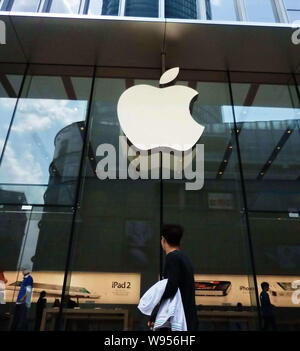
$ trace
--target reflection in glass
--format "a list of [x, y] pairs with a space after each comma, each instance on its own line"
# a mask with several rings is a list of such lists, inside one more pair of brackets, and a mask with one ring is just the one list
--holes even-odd
[[41, 0], [15, 0], [11, 9], [11, 11], [28, 12], [37, 12], [38, 9], [40, 5]]
[[55, 13], [61, 13], [74, 14], [78, 14], [79, 10], [80, 2], [80, 0], [52, 0], [51, 9], [50, 7], [50, 12]]
[[300, 2], [297, 0], [284, 0], [284, 4], [288, 14], [289, 22], [294, 22], [292, 21], [300, 20]]
[[48, 302], [53, 303], [56, 298], [60, 298], [61, 293], [69, 239], [71, 222], [73, 213], [71, 208], [47, 207], [30, 207], [27, 211], [19, 206], [9, 206], [7, 205], [0, 208], [0, 244], [1, 250], [0, 261], [1, 271], [4, 273], [7, 280], [6, 287], [6, 302], [15, 302], [22, 279], [22, 275], [20, 271], [25, 268], [30, 270], [34, 281], [34, 289], [32, 299], [33, 304], [37, 301], [39, 294], [42, 290], [46, 290]]
[[245, 0], [245, 4], [247, 13], [247, 18], [249, 21], [260, 22], [277, 22], [277, 19], [275, 15], [275, 9], [272, 0]]
[[[28, 76], [22, 96], [19, 101], [8, 142], [4, 154], [0, 170], [0, 183], [6, 184], [5, 190], [25, 191], [28, 202], [38, 204], [43, 203], [54, 204], [58, 203], [71, 204], [73, 200], [77, 176], [79, 169], [82, 146], [82, 135], [85, 129], [84, 123], [86, 114], [89, 85], [89, 78], [85, 78], [50, 76]], [[83, 86], [87, 90], [82, 90]]]
[[293, 295], [295, 295], [297, 289], [299, 289], [299, 285], [293, 286], [295, 281], [299, 281], [300, 247], [298, 238], [300, 229], [300, 221], [299, 216], [291, 216], [291, 213], [269, 212], [262, 212], [252, 212], [249, 217], [252, 235], [255, 263], [258, 276], [257, 278], [259, 286], [263, 282], [268, 282], [270, 286], [269, 294], [271, 302], [275, 307], [275, 314], [279, 328], [285, 330], [288, 328], [291, 330], [299, 330], [299, 325], [297, 321], [300, 312], [296, 309], [299, 305], [294, 303]]
[[94, 0], [90, 0], [89, 3], [89, 5], [87, 13], [89, 15], [101, 15], [102, 11], [102, 1]]
[[8, 131], [9, 126], [17, 100], [16, 98], [17, 96], [20, 84], [20, 76], [12, 75], [6, 75], [2, 74], [0, 78], [0, 119], [1, 123], [0, 134], [0, 155], [2, 154], [3, 148]]
[[[191, 87], [200, 93], [192, 108], [192, 116], [199, 123], [206, 126], [202, 137], [198, 140], [198, 144], [204, 144], [205, 150], [204, 167], [205, 171], [204, 186], [200, 191], [186, 191], [184, 187], [184, 180], [163, 180], [163, 214], [165, 223], [173, 223], [180, 224], [184, 229], [183, 248], [193, 263], [197, 285], [196, 296], [196, 304], [200, 306], [199, 319], [201, 324], [201, 313], [205, 310], [220, 306], [225, 309], [232, 309], [239, 303], [242, 309], [250, 309], [256, 306], [254, 283], [251, 266], [245, 219], [241, 212], [243, 205], [243, 199], [235, 138], [232, 132], [234, 124], [229, 91], [229, 87], [223, 74], [214, 75], [214, 80], [210, 81], [211, 71], [207, 75], [199, 73], [199, 77], [193, 74], [193, 81], [178, 82], [178, 84]], [[245, 329], [254, 329], [255, 325], [245, 325]], [[228, 167], [229, 162], [234, 166], [232, 168]], [[211, 328], [218, 329], [218, 325]], [[220, 220], [222, 224], [222, 230], [220, 226]]]
[[[243, 171], [246, 183], [248, 200], [248, 205], [251, 210], [267, 210], [287, 211], [291, 209], [300, 207], [298, 186], [297, 180], [300, 174], [300, 160], [298, 151], [300, 147], [299, 130], [299, 122], [300, 112], [298, 107], [296, 92], [294, 86], [288, 84], [288, 76], [286, 80], [286, 85], [268, 83], [267, 78], [265, 83], [260, 81], [260, 75], [253, 77], [260, 83], [246, 84], [234, 83], [233, 88], [235, 107], [235, 113], [239, 128], [239, 141], [243, 166]], [[270, 81], [275, 79], [270, 75]], [[282, 81], [284, 78], [279, 77]]]
[[119, 0], [91, 0], [89, 1], [88, 14], [91, 15], [101, 15], [113, 16], [118, 15], [119, 9]]
[[206, 0], [206, 5], [207, 19], [210, 20], [233, 20], [231, 21], [237, 20], [236, 10], [235, 5], [235, 0]]
[[[96, 155], [97, 148], [101, 143], [111, 144], [115, 149], [117, 154], [122, 151], [119, 147], [119, 137], [122, 133], [117, 116], [117, 104], [120, 96], [131, 84], [137, 84], [134, 80], [116, 76], [112, 78], [96, 78], [91, 113], [91, 122], [88, 157], [85, 158], [83, 183], [80, 201], [82, 205], [76, 219], [75, 238], [70, 280], [71, 286], [81, 284], [94, 295], [93, 302], [95, 307], [108, 308], [109, 298], [114, 307], [128, 309], [133, 319], [132, 330], [147, 330], [143, 316], [136, 313], [136, 305], [139, 298], [158, 278], [159, 270], [159, 203], [159, 180], [134, 180], [128, 179], [100, 180], [95, 173], [98, 163], [102, 158]], [[111, 283], [130, 281], [133, 287], [130, 291], [125, 289], [123, 294], [114, 293], [116, 288], [111, 289]], [[112, 330], [118, 330], [118, 323], [111, 323], [108, 327]], [[132, 77], [132, 70], [125, 70], [125, 77]], [[91, 328], [100, 329], [101, 323], [95, 323]], [[89, 304], [89, 299], [82, 299], [83, 303]], [[159, 70], [153, 78], [160, 78]], [[89, 326], [82, 326], [81, 330], [87, 329]], [[120, 166], [117, 162], [117, 171]], [[99, 74], [104, 72], [99, 69]], [[104, 282], [109, 282], [109, 286]]]
[[197, 5], [196, 0], [165, 0], [165, 17], [168, 18], [172, 18], [193, 19], [197, 19]]
[[298, 0], [284, 0], [284, 3], [287, 9], [299, 9], [300, 11], [300, 4]]
[[126, 3], [125, 15], [127, 16], [142, 17], [158, 17], [158, 0], [127, 0]]

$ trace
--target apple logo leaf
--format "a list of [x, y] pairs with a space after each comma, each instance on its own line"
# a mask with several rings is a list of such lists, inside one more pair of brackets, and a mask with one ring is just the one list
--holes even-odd
[[178, 75], [179, 73], [179, 67], [174, 68], [170, 69], [163, 73], [160, 79], [159, 84], [162, 85], [172, 82]]

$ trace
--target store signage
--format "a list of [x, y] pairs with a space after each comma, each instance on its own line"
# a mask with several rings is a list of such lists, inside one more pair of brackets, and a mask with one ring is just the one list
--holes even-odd
[[203, 133], [204, 127], [195, 121], [190, 114], [190, 105], [193, 99], [198, 95], [197, 91], [186, 86], [176, 85], [168, 87], [165, 86], [176, 78], [179, 72], [179, 68], [174, 68], [165, 72], [160, 79], [160, 85], [164, 87], [158, 88], [147, 85], [139, 85], [129, 88], [120, 96], [117, 109], [120, 125], [125, 135], [119, 137], [119, 149], [117, 153], [114, 145], [108, 144], [100, 144], [96, 151], [96, 157], [102, 159], [97, 163], [96, 174], [100, 180], [111, 179], [130, 179], [134, 180], [141, 179], [184, 179], [188, 180], [185, 185], [186, 190], [201, 190], [204, 184], [204, 144], [196, 144]]
[[229, 193], [208, 193], [208, 206], [211, 210], [212, 209], [233, 210], [234, 208], [233, 194]]
[[[158, 88], [148, 85], [137, 85], [126, 90], [121, 96], [118, 103], [118, 116], [121, 127], [126, 136], [134, 146], [141, 150], [148, 150], [159, 147], [168, 147], [180, 151], [186, 151], [192, 148], [199, 139], [204, 131], [204, 127], [196, 122], [192, 117], [189, 109], [192, 99], [198, 95], [197, 91], [186, 86], [176, 85], [170, 87]], [[173, 68], [164, 73], [161, 77], [160, 82], [161, 85], [168, 84], [176, 78], [179, 72], [179, 68]]]

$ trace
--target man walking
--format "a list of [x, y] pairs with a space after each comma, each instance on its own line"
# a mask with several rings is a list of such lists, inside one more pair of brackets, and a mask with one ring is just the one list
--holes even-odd
[[[180, 290], [188, 331], [196, 331], [198, 326], [198, 322], [195, 301], [195, 295], [194, 274], [192, 265], [188, 257], [180, 249], [180, 243], [183, 233], [182, 227], [178, 225], [164, 225], [161, 236], [161, 244], [163, 249], [166, 254], [164, 278], [168, 280], [165, 290], [159, 303], [153, 310], [148, 323], [148, 326], [153, 326], [160, 306], [163, 301], [174, 297], [178, 289]], [[172, 331], [169, 328], [165, 328], [166, 331]]]
[[23, 330], [21, 331], [27, 330], [27, 318], [29, 307], [30, 309], [33, 284], [33, 280], [30, 274], [30, 270], [25, 269], [21, 272], [23, 273], [23, 278], [17, 299], [14, 314], [14, 318], [12, 323], [11, 330]]
[[277, 330], [274, 312], [274, 307], [271, 303], [270, 298], [268, 293], [269, 289], [269, 285], [267, 282], [263, 282], [262, 284], [261, 282], [262, 293], [261, 291], [260, 296], [261, 310], [264, 323], [263, 328], [264, 331], [271, 330], [275, 331]]

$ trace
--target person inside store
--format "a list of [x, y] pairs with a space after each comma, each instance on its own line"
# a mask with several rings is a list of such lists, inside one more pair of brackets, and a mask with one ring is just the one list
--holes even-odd
[[6, 279], [3, 271], [0, 271], [0, 304], [5, 304], [6, 302], [5, 298], [5, 294], [7, 279]]
[[59, 308], [60, 306], [60, 300], [59, 299], [55, 299], [55, 300], [52, 306], [54, 308]]
[[24, 331], [28, 330], [28, 315], [31, 304], [32, 291], [33, 287], [33, 279], [30, 274], [30, 270], [24, 268], [22, 272], [23, 274], [23, 278], [17, 298], [13, 319], [11, 327], [11, 330], [16, 331]]
[[[148, 327], [153, 328], [161, 304], [164, 300], [173, 298], [176, 294], [178, 289], [180, 290], [185, 317], [188, 331], [196, 331], [198, 328], [198, 321], [195, 300], [195, 288], [193, 267], [188, 257], [181, 249], [180, 245], [183, 234], [183, 229], [180, 225], [169, 224], [163, 226], [161, 236], [161, 246], [166, 254], [164, 274], [164, 279], [168, 279], [167, 285], [159, 303], [154, 308], [148, 322]], [[171, 328], [164, 328], [166, 332], [171, 331]]]
[[35, 326], [35, 330], [38, 331], [40, 330], [41, 323], [43, 314], [43, 311], [46, 306], [47, 302], [46, 295], [46, 291], [42, 291], [36, 304], [36, 311]]
[[272, 330], [274, 331], [277, 330], [274, 311], [274, 305], [271, 304], [270, 298], [268, 293], [269, 289], [269, 283], [265, 282], [264, 281], [261, 285], [262, 292], [260, 294], [260, 298], [261, 310], [263, 321], [263, 331]]
[[74, 309], [72, 308], [79, 307], [77, 303], [73, 300], [72, 300], [70, 295], [66, 295], [66, 304], [67, 308]]

